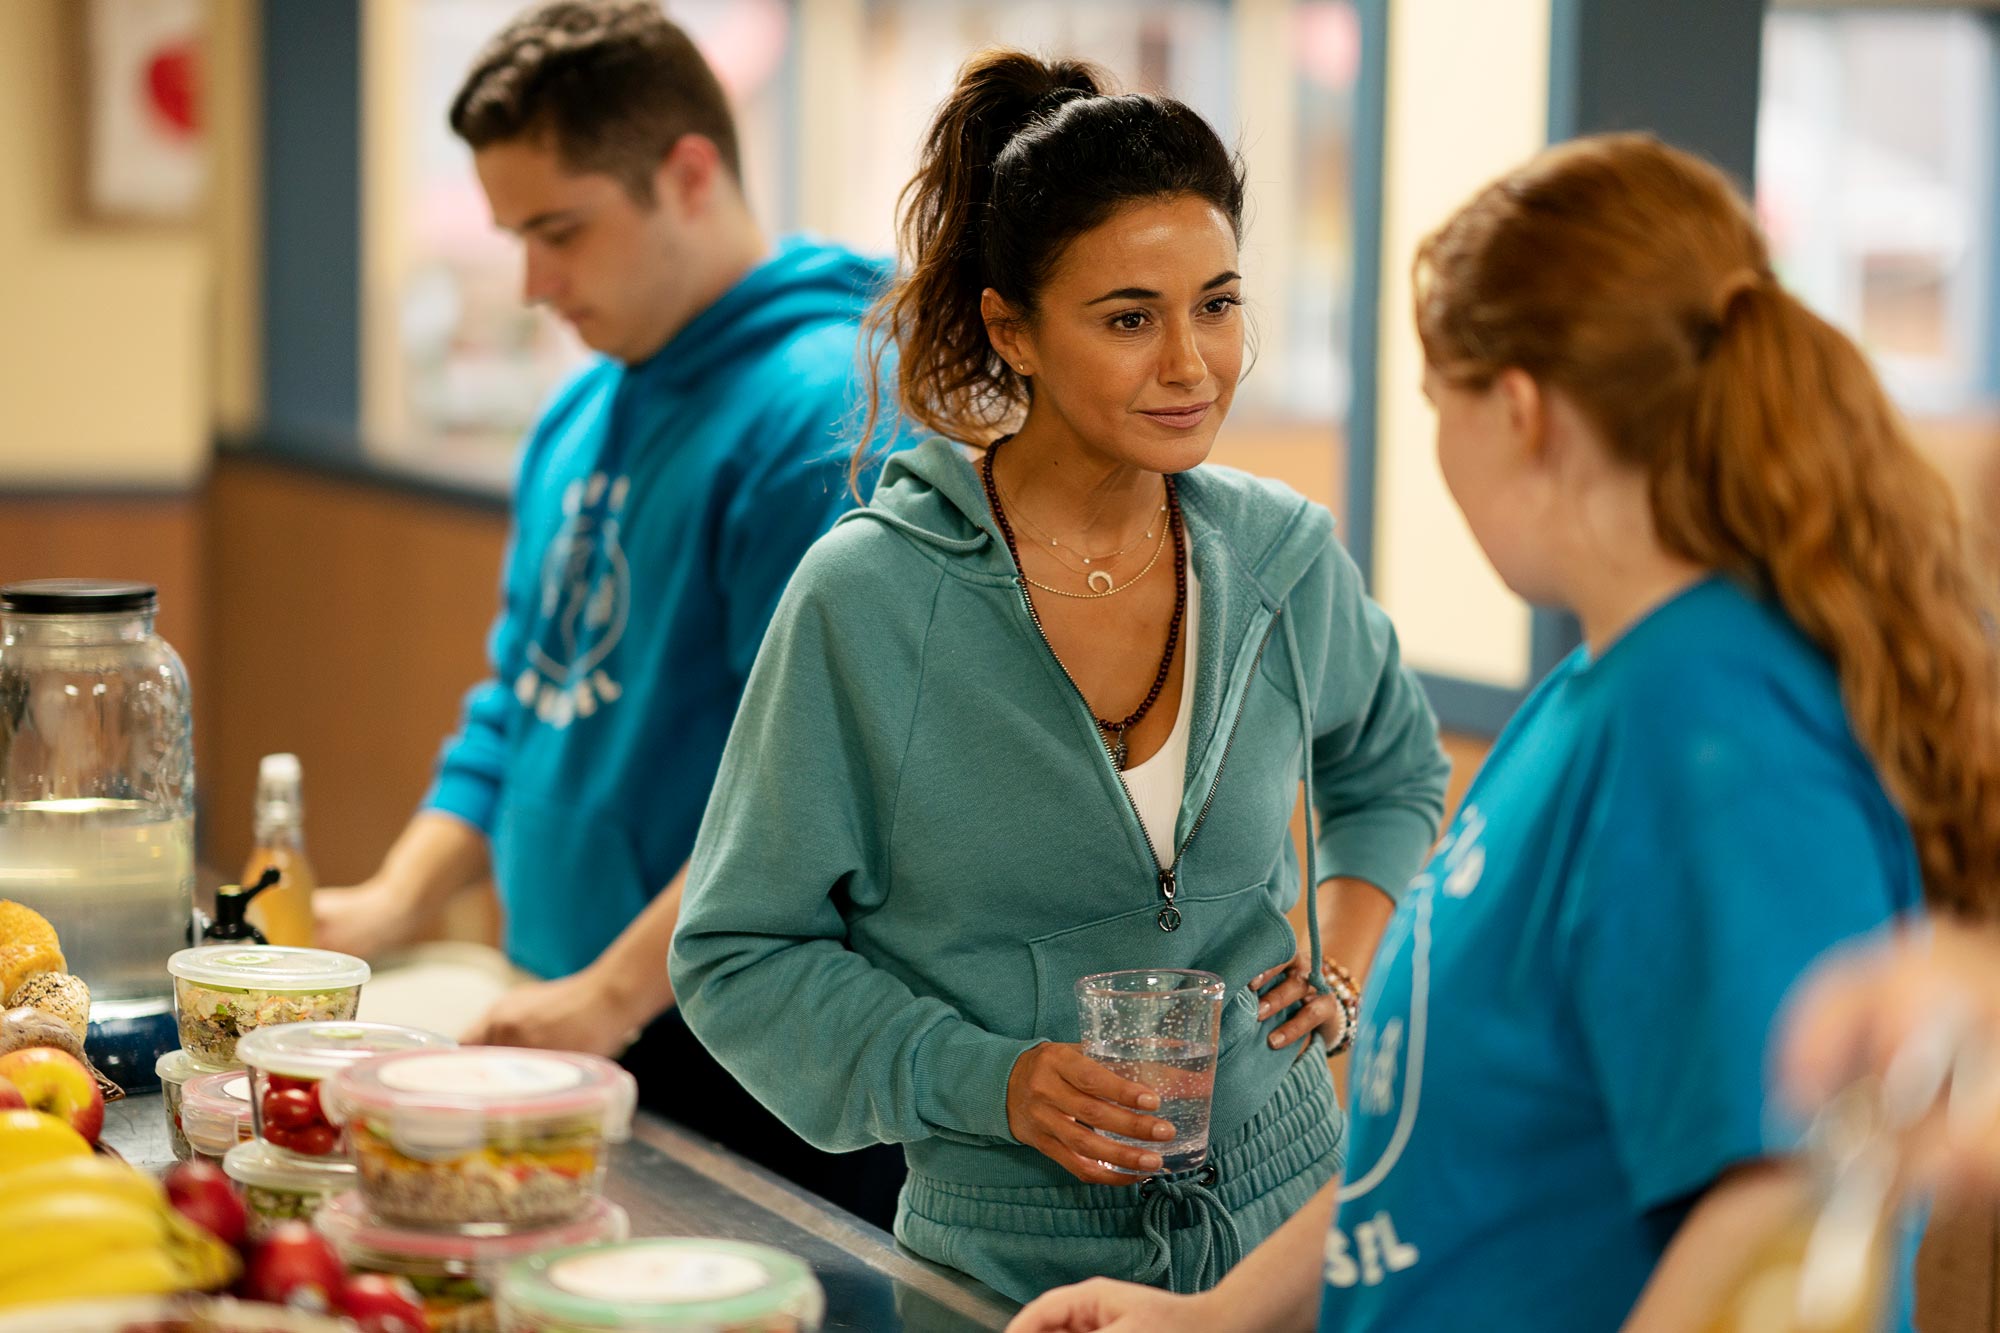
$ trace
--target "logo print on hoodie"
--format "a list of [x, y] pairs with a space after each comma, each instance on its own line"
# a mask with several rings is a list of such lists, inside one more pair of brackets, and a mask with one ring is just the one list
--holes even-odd
[[543, 722], [559, 730], [617, 701], [623, 690], [605, 664], [624, 634], [630, 609], [630, 573], [619, 539], [620, 514], [629, 490], [629, 478], [608, 479], [602, 472], [572, 483], [564, 495], [565, 519], [545, 554], [541, 567], [535, 631], [527, 646], [528, 665], [515, 680], [515, 696]]

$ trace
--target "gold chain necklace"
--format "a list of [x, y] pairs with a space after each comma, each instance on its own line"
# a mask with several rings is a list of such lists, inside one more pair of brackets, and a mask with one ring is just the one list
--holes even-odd
[[[1128, 553], [1143, 541], [1155, 537], [1150, 522], [1142, 535], [1114, 551], [1100, 555], [1086, 555], [1080, 548], [1073, 545], [1066, 549], [1081, 559], [1085, 567], [1097, 563], [1108, 563]], [[1052, 549], [1062, 550], [1062, 543], [1045, 528], [1030, 517], [1019, 505], [1017, 500], [1004, 494], [1002, 498], [1015, 506], [1015, 513], [1040, 535]], [[1167, 507], [1163, 502], [1156, 513], [1163, 515], [1167, 512]]]
[[[1111, 596], [1128, 589], [1142, 579], [1157, 562], [1165, 547], [1167, 533], [1164, 524], [1151, 557], [1145, 567], [1124, 584], [1116, 584], [1113, 575], [1105, 570], [1078, 570], [1062, 555], [1060, 542], [1017, 507], [1015, 511], [1048, 540], [1052, 554], [1065, 568], [1083, 578], [1092, 591], [1085, 593], [1066, 591], [1037, 581], [1023, 573], [1031, 585], [1053, 595], [1082, 600], [1093, 600]], [[1086, 566], [1096, 563], [1105, 563], [1124, 555], [1141, 541], [1154, 535], [1150, 523], [1142, 536], [1113, 552], [1098, 556], [1083, 556], [1079, 549], [1072, 547]], [[1167, 514], [1167, 505], [1163, 503], [1158, 513]]]
[[[1109, 597], [1127, 590], [1142, 580], [1156, 564], [1166, 546], [1169, 525], [1162, 525], [1162, 529], [1151, 557], [1143, 568], [1124, 584], [1114, 584], [1109, 574], [1102, 570], [1092, 571], [1087, 580], [1094, 592], [1074, 592], [1053, 587], [1034, 579], [1023, 571], [1021, 576], [1033, 587], [1056, 596], [1081, 600], [1094, 600]], [[1104, 586], [1099, 590], [1097, 582], [1103, 579]]]

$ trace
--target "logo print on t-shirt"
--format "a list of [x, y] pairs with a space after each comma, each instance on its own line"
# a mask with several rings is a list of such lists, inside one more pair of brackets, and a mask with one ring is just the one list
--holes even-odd
[[1361, 1070], [1360, 1098], [1364, 1107], [1371, 1115], [1384, 1116], [1394, 1109], [1404, 1021], [1398, 1017], [1390, 1019], [1379, 1035], [1371, 1030], [1364, 1032], [1356, 1067]]
[[515, 696], [545, 724], [561, 729], [620, 699], [623, 690], [606, 665], [623, 636], [630, 608], [630, 573], [619, 537], [622, 508], [629, 491], [629, 478], [612, 481], [600, 472], [571, 483], [563, 498], [565, 520], [544, 555], [537, 592], [535, 628], [526, 650], [529, 665], [516, 677]]

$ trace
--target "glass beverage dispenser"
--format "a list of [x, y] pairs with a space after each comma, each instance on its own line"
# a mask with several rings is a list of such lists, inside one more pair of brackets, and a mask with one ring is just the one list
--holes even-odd
[[129, 1088], [147, 1084], [156, 1055], [176, 1045], [167, 957], [189, 943], [194, 878], [194, 783], [189, 689], [181, 659], [153, 630], [158, 592], [148, 584], [84, 580], [41, 580], [0, 586], [0, 895], [40, 912], [55, 927], [70, 970], [88, 984], [92, 999], [89, 1047], [96, 1064]]

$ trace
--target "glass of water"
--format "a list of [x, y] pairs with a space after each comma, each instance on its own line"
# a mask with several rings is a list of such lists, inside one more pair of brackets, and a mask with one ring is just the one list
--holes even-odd
[[1142, 970], [1097, 973], [1075, 983], [1084, 1053], [1120, 1076], [1153, 1089], [1162, 1101], [1157, 1115], [1175, 1126], [1175, 1138], [1164, 1144], [1107, 1133], [1109, 1138], [1160, 1152], [1164, 1164], [1158, 1172], [1128, 1172], [1141, 1175], [1173, 1175], [1197, 1169], [1206, 1162], [1222, 1006], [1227, 988], [1221, 977], [1207, 971], [1172, 969]]

